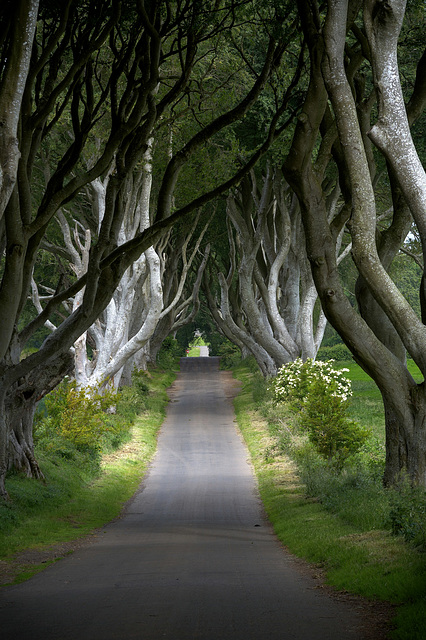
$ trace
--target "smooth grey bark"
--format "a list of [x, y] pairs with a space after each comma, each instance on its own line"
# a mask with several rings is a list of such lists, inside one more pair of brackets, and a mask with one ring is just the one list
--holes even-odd
[[[128, 360], [149, 341], [157, 323], [163, 306], [160, 259], [154, 247], [149, 247], [124, 273], [104, 313], [90, 330], [96, 345], [95, 356], [90, 362], [84, 344], [84, 353], [80, 355], [85, 361], [83, 376], [79, 378], [76, 371], [77, 384], [90, 388], [102, 388], [112, 379], [114, 388], [118, 388], [123, 370]], [[127, 192], [125, 196], [126, 210], [119, 236], [119, 246], [134, 237], [136, 232], [145, 230], [150, 225], [150, 200], [152, 181], [152, 149], [153, 139], [151, 138], [142, 159], [142, 168], [128, 183]], [[135, 298], [138, 292], [144, 301], [142, 313], [143, 321], [135, 335], [130, 336], [129, 332], [135, 310]], [[105, 212], [105, 201], [104, 190], [98, 180], [96, 184], [94, 204], [99, 216], [99, 229]]]
[[18, 133], [18, 126], [23, 96], [31, 58], [31, 52], [37, 20], [39, 0], [24, 0], [16, 4], [12, 23], [11, 46], [5, 65], [0, 85], [0, 221], [3, 216], [16, 182], [20, 155]]
[[[189, 263], [183, 255], [180, 256], [182, 263], [177, 265], [178, 269], [172, 263], [164, 276], [164, 281], [172, 282], [172, 273], [177, 272], [180, 276], [175, 288], [170, 288], [167, 296], [171, 303], [165, 303], [165, 308], [161, 314], [159, 322], [150, 341], [150, 358], [152, 362], [156, 361], [163, 342], [168, 336], [173, 335], [181, 328], [195, 320], [200, 308], [200, 290], [204, 274], [210, 253], [210, 245], [208, 244], [204, 247], [200, 246], [211, 220], [211, 218], [200, 232], [194, 227], [194, 236], [199, 235], [195, 243]], [[180, 298], [176, 297], [180, 290]], [[179, 258], [178, 254], [173, 258]], [[193, 261], [197, 256], [197, 262]]]
[[[325, 30], [325, 39], [328, 56], [325, 77], [331, 100], [336, 114], [340, 140], [345, 151], [347, 167], [352, 185], [352, 233], [354, 261], [375, 298], [387, 315], [408, 351], [424, 375], [426, 368], [426, 329], [389, 277], [378, 255], [375, 234], [375, 203], [367, 161], [363, 153], [352, 95], [344, 77], [343, 58], [344, 34], [341, 21], [346, 18], [345, 3], [340, 3], [340, 8], [330, 7]], [[413, 145], [400, 85], [396, 49], [406, 2], [391, 2], [385, 7], [376, 2], [366, 2], [364, 16], [372, 57], [372, 67], [378, 93], [379, 119], [370, 132], [370, 137], [386, 154], [388, 161], [396, 172], [406, 200], [413, 212], [421, 238], [425, 237], [424, 219], [426, 196], [426, 176], [423, 168], [419, 168], [418, 156]], [[401, 394], [393, 387], [391, 395], [386, 387], [382, 390], [387, 416], [400, 414], [402, 419], [398, 439], [405, 446], [399, 449], [399, 468], [405, 468], [414, 482], [426, 485], [426, 435], [424, 425], [424, 395], [406, 385], [406, 392]], [[409, 396], [410, 412], [401, 402], [401, 396]], [[390, 457], [387, 469], [387, 477], [392, 476], [391, 466]], [[423, 205], [419, 203], [418, 194], [423, 194]], [[392, 442], [397, 438], [388, 436]]]
[[[307, 2], [299, 1], [299, 8], [310, 50], [311, 78], [305, 104], [295, 132], [291, 151], [284, 164], [285, 175], [294, 187], [301, 202], [309, 255], [315, 281], [325, 313], [351, 350], [356, 360], [378, 385], [384, 401], [386, 424], [386, 464], [384, 480], [387, 485], [397, 482], [402, 472], [406, 471], [414, 484], [426, 485], [425, 393], [423, 384], [417, 385], [404, 365], [376, 336], [347, 300], [337, 275], [334, 247], [336, 240], [335, 228], [326, 221], [325, 196], [310, 161], [320, 127], [324, 125], [328, 99], [330, 99], [336, 119], [342, 161], [340, 165], [342, 179], [345, 183], [344, 193], [350, 215], [348, 222], [353, 244], [352, 253], [356, 265], [371, 293], [391, 323], [408, 352], [416, 361], [423, 372], [426, 353], [425, 328], [392, 282], [380, 257], [376, 241], [376, 209], [368, 155], [365, 150], [353, 93], [345, 71], [344, 52], [349, 15], [356, 3], [349, 4], [344, 0], [329, 0], [325, 27], [321, 32]], [[366, 3], [378, 19], [377, 28], [386, 30], [387, 36], [382, 41], [383, 46], [395, 47], [399, 30], [398, 21], [392, 17], [392, 3], [374, 3]], [[399, 82], [397, 68], [381, 80]], [[395, 108], [391, 125], [397, 130], [400, 112]], [[395, 65], [396, 59], [388, 49], [389, 59]], [[372, 47], [380, 46], [380, 39], [370, 43]], [[394, 162], [404, 159], [395, 154]], [[325, 79], [325, 87], [322, 83], [321, 68]]]
[[257, 343], [248, 331], [234, 320], [235, 310], [231, 311], [230, 307], [229, 284], [224, 276], [219, 271], [218, 276], [220, 287], [220, 300], [219, 304], [215, 299], [211, 291], [209, 283], [205, 282], [204, 289], [210, 311], [217, 326], [224, 336], [239, 347], [242, 353], [249, 352], [255, 359], [262, 373], [266, 377], [271, 377], [277, 374], [277, 368], [273, 359], [261, 344]]
[[[238, 278], [241, 301], [251, 333], [256, 342], [264, 348], [273, 360], [277, 368], [290, 361], [291, 357], [289, 353], [292, 341], [285, 328], [280, 336], [282, 341], [288, 340], [285, 346], [274, 337], [271, 329], [266, 323], [259, 307], [259, 300], [254, 284], [255, 270], [258, 252], [261, 247], [261, 242], [264, 225], [265, 208], [271, 205], [267, 200], [268, 184], [265, 183], [262, 196], [257, 204], [251, 199], [249, 184], [244, 185], [241, 196], [236, 198], [232, 196], [228, 197], [227, 210], [229, 216], [238, 232], [237, 238], [239, 242], [238, 246], [240, 255], [238, 266]], [[253, 214], [256, 208], [258, 214], [255, 220]], [[255, 230], [250, 229], [253, 223]]]
[[[159, 348], [163, 339], [181, 325], [189, 321], [184, 311], [197, 299], [201, 277], [208, 255], [208, 248], [202, 261], [195, 283], [191, 284], [191, 293], [186, 296], [186, 284], [191, 267], [198, 252], [209, 222], [198, 232], [197, 220], [193, 227], [179, 236], [172, 246], [170, 233], [155, 247], [150, 247], [124, 273], [105, 311], [97, 320], [74, 344], [75, 378], [79, 388], [86, 388], [88, 392], [102, 390], [110, 381], [117, 390], [125, 367], [128, 381], [134, 366], [143, 367], [146, 361], [153, 358], [151, 338], [154, 342], [154, 348]], [[135, 233], [148, 227], [150, 222], [150, 198], [152, 182], [152, 151], [150, 142], [143, 158], [143, 167], [128, 183], [125, 198], [126, 212], [120, 232], [119, 243], [127, 242]], [[78, 277], [82, 277], [87, 271], [91, 246], [91, 232], [77, 224], [73, 235], [66, 218], [61, 212], [58, 217], [69, 262]], [[105, 195], [108, 178], [102, 181], [98, 179], [92, 185], [92, 206], [99, 231], [105, 211]], [[85, 290], [76, 295], [72, 305], [71, 312], [80, 306]], [[94, 346], [90, 359], [87, 347], [88, 337]], [[188, 246], [196, 232], [197, 236], [188, 254]], [[59, 247], [49, 246], [51, 252], [61, 251]], [[169, 286], [176, 278], [176, 287]], [[34, 293], [39, 293], [34, 282]], [[160, 323], [167, 315], [167, 322]], [[38, 302], [37, 308], [41, 312], [41, 306]], [[57, 328], [50, 324], [52, 331]], [[136, 356], [141, 350], [141, 357]]]
[[[346, 34], [341, 25], [346, 24], [347, 14], [347, 2], [331, 3], [325, 29], [325, 40], [327, 57], [324, 66], [327, 87], [336, 115], [339, 137], [346, 157], [346, 167], [352, 187], [352, 203], [351, 222], [353, 247], [352, 254], [357, 266], [378, 303], [385, 308], [388, 316], [401, 338], [407, 349], [424, 372], [426, 366], [424, 348], [426, 336], [426, 329], [397, 288], [385, 270], [378, 255], [376, 243], [376, 214], [375, 197], [351, 88], [346, 78], [343, 60]], [[389, 35], [384, 40], [390, 61], [397, 59], [391, 54], [397, 43]], [[402, 124], [400, 111], [396, 109], [393, 114], [393, 125], [396, 130]], [[396, 76], [400, 82], [397, 66], [383, 81], [394, 84]], [[400, 159], [405, 158], [405, 154]]]
[[[280, 59], [282, 45], [271, 38], [264, 59], [263, 67], [244, 96], [227, 111], [219, 114], [184, 143], [183, 148], [174, 154], [161, 177], [157, 222], [122, 246], [118, 244], [119, 231], [125, 212], [123, 204], [123, 186], [139, 162], [156, 124], [184, 93], [197, 60], [197, 47], [206, 39], [216, 37], [232, 24], [234, 7], [229, 3], [214, 23], [203, 22], [203, 28], [195, 27], [197, 11], [207, 11], [190, 2], [182, 8], [189, 13], [188, 29], [183, 33], [173, 16], [164, 17], [156, 3], [145, 10], [141, 3], [128, 4], [128, 12], [134, 11], [134, 28], [123, 32], [118, 2], [100, 3], [89, 0], [81, 10], [93, 11], [92, 19], [85, 22], [73, 3], [60, 3], [47, 27], [42, 21], [34, 39], [33, 56], [26, 80], [21, 110], [19, 176], [6, 208], [3, 243], [7, 247], [0, 291], [0, 397], [2, 401], [0, 431], [0, 493], [5, 496], [4, 479], [10, 461], [9, 448], [12, 421], [5, 411], [8, 394], [13, 394], [14, 383], [44, 364], [46, 372], [59, 354], [65, 354], [106, 308], [114, 290], [127, 268], [177, 222], [239, 181], [261, 152], [256, 152], [245, 166], [223, 183], [187, 202], [171, 215], [168, 194], [172, 193], [182, 169], [189, 158], [216, 133], [244, 116], [256, 100]], [[16, 329], [31, 286], [33, 267], [43, 236], [57, 211], [66, 203], [71, 202], [89, 183], [106, 174], [114, 158], [117, 165], [106, 190], [105, 213], [97, 243], [92, 248], [87, 274], [65, 290], [62, 283], [40, 314], [17, 335]], [[81, 305], [45, 340], [41, 349], [24, 359], [12, 357], [12, 350], [19, 351], [32, 334], [50, 318], [63, 302], [85, 287]], [[49, 149], [50, 134], [54, 145], [60, 140], [64, 143], [63, 156], [53, 155], [59, 162], [54, 166], [46, 189], [35, 197], [33, 171], [43, 149]], [[177, 73], [157, 97], [161, 59], [175, 55]], [[103, 127], [102, 116], [108, 119], [100, 149], [93, 143], [94, 131]], [[88, 146], [96, 153], [92, 163], [86, 168], [78, 163]], [[61, 136], [61, 125], [66, 117], [72, 134]], [[183, 47], [185, 54], [180, 56], [174, 48], [180, 38], [185, 40]], [[110, 74], [105, 78], [104, 54], [108, 58]], [[110, 109], [103, 109], [108, 92]], [[102, 48], [109, 37], [111, 46]], [[150, 65], [143, 64], [149, 58]]]
[[318, 297], [310, 268], [305, 245], [305, 237], [298, 203], [292, 191], [276, 171], [271, 171], [268, 167], [260, 189], [253, 172], [242, 188], [241, 193], [228, 199], [228, 215], [237, 231], [238, 253], [238, 278], [241, 302], [247, 319], [247, 327], [254, 339], [267, 351], [277, 367], [298, 357], [315, 359], [326, 325], [325, 316], [320, 312], [318, 321], [314, 327], [314, 310]]

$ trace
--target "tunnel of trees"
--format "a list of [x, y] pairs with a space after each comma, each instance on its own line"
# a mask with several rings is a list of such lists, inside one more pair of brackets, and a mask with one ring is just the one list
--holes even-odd
[[4, 0], [0, 10], [0, 493], [6, 498], [5, 475], [12, 466], [37, 479], [42, 474], [34, 455], [32, 431], [36, 405], [68, 374], [87, 389], [126, 384], [134, 367], [142, 368], [155, 358], [165, 339], [192, 326], [201, 316], [245, 355], [252, 354], [264, 376], [274, 376], [280, 366], [295, 359], [315, 358], [328, 323], [381, 390], [386, 418], [386, 485], [391, 485], [405, 468], [413, 483], [426, 485], [426, 393], [424, 383], [415, 383], [406, 366], [407, 358], [414, 360], [424, 377], [426, 366], [426, 280], [423, 273], [426, 244], [425, 106], [426, 98], [425, 6], [421, 0], [297, 0], [214, 0], [63, 0]]

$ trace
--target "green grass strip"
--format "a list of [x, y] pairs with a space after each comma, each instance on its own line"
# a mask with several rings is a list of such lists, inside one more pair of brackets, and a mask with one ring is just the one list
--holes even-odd
[[234, 400], [237, 422], [250, 452], [258, 482], [260, 494], [267, 514], [279, 539], [294, 554], [320, 566], [324, 571], [327, 583], [339, 589], [371, 599], [393, 603], [398, 606], [394, 630], [391, 637], [397, 640], [424, 640], [426, 625], [426, 557], [399, 538], [384, 530], [362, 531], [344, 522], [337, 516], [325, 510], [319, 501], [307, 498], [303, 486], [299, 480], [295, 464], [283, 453], [277, 452], [274, 438], [253, 402], [252, 374], [240, 368], [236, 374], [243, 383], [241, 392]]
[[[42, 454], [39, 458], [40, 465], [46, 477], [45, 483], [14, 475], [9, 478], [7, 486], [12, 501], [0, 505], [0, 574], [4, 574], [1, 583], [20, 582], [43, 569], [52, 561], [49, 557], [49, 549], [56, 545], [60, 546], [59, 555], [67, 553], [67, 543], [82, 539], [118, 516], [126, 503], [136, 491], [156, 451], [158, 432], [164, 419], [166, 406], [168, 401], [167, 390], [174, 378], [174, 374], [153, 370], [150, 379], [150, 391], [147, 409], [137, 418], [131, 428], [131, 439], [120, 449], [103, 456], [100, 473], [93, 475], [89, 469], [80, 468], [71, 461], [50, 459]], [[45, 554], [47, 558], [37, 564], [37, 557]], [[52, 550], [52, 559], [57, 558]]]
[[194, 346], [196, 347], [190, 347], [186, 355], [188, 356], [186, 357], [199, 357], [200, 355], [200, 347], [198, 346]]

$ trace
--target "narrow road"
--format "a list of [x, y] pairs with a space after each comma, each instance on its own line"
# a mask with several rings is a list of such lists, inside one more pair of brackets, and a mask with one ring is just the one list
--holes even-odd
[[264, 517], [244, 444], [236, 430], [231, 402], [229, 375], [218, 371], [218, 358], [187, 358], [182, 361], [181, 372], [171, 390], [168, 413], [159, 438], [158, 452], [147, 478], [121, 518], [107, 526], [97, 542], [86, 545], [23, 584], [0, 590], [0, 636], [6, 640], [128, 640], [132, 639], [147, 640], [362, 640], [361, 621], [350, 606], [327, 595], [280, 546]]

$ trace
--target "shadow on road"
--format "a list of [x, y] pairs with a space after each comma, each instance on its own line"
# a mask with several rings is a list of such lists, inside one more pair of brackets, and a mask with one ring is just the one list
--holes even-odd
[[321, 589], [318, 581], [300, 571], [298, 563], [284, 551], [265, 520], [247, 450], [236, 427], [230, 395], [230, 372], [220, 372], [218, 356], [181, 359], [181, 372], [171, 389], [172, 398], [159, 437], [157, 454], [147, 477], [121, 517], [104, 528], [95, 543], [82, 548], [21, 585], [3, 588], [0, 594], [0, 636], [9, 640], [181, 640], [347, 640], [360, 640], [366, 636], [359, 627], [362, 621], [353, 608], [331, 598]]
[[184, 357], [180, 359], [180, 371], [184, 373], [189, 372], [200, 372], [198, 373], [216, 371], [219, 371], [220, 357]]

